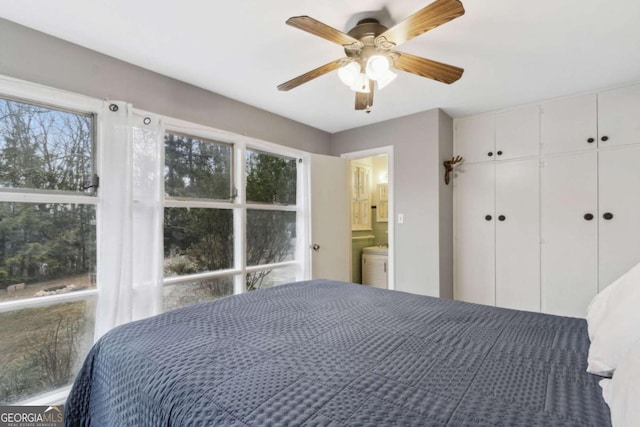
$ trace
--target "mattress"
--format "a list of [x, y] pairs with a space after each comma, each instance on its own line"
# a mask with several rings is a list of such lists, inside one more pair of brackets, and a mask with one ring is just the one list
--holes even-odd
[[470, 304], [326, 280], [318, 280], [285, 285], [179, 309], [113, 329], [94, 345], [77, 377], [65, 407], [65, 425], [124, 426], [434, 426], [610, 426], [610, 416], [598, 385], [599, 378], [585, 372], [589, 341], [584, 320]]

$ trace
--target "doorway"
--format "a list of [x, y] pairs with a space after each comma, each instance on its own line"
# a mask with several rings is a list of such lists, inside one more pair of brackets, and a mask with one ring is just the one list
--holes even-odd
[[351, 245], [350, 256], [351, 282], [382, 288], [394, 289], [394, 276], [393, 177], [393, 146], [373, 149], [342, 154], [349, 162], [350, 177], [348, 181], [350, 202]]

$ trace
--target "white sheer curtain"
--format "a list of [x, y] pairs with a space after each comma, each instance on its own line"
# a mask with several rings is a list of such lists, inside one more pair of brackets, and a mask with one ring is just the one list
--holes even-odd
[[159, 117], [149, 114], [134, 113], [131, 104], [111, 101], [105, 104], [105, 110], [101, 116], [99, 163], [100, 186], [99, 191], [100, 204], [98, 216], [98, 282], [99, 294], [96, 315], [95, 340], [115, 326], [152, 315], [158, 312], [160, 301], [159, 295], [162, 274], [161, 215], [162, 168], [161, 161], [162, 136]]

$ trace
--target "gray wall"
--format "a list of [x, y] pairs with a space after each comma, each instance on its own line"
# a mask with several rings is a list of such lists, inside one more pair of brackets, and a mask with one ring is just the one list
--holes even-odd
[[453, 175], [448, 186], [444, 181], [444, 170], [443, 161], [452, 158], [453, 154], [453, 120], [448, 115], [439, 110], [439, 162], [437, 170], [440, 175], [439, 180], [439, 240], [440, 248], [438, 252], [440, 269], [440, 297], [453, 299]]
[[102, 99], [120, 100], [132, 103], [136, 108], [193, 122], [320, 154], [329, 154], [331, 139], [330, 134], [274, 114], [130, 64], [62, 40], [0, 18], [0, 74]]
[[[332, 154], [336, 155], [390, 145], [394, 145], [394, 180], [395, 214], [404, 213], [404, 223], [395, 225], [395, 284], [397, 290], [433, 296], [450, 297], [452, 292], [452, 235], [451, 218], [452, 204], [451, 188], [441, 185], [444, 160], [452, 155], [452, 120], [439, 110], [432, 110], [334, 134], [332, 140]], [[447, 253], [441, 257], [440, 252], [443, 248]]]

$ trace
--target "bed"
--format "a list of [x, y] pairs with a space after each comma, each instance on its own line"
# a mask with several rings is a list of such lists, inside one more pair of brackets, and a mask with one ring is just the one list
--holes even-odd
[[610, 414], [597, 381], [601, 378], [585, 372], [589, 342], [585, 320], [470, 304], [333, 281], [317, 280], [280, 286], [183, 308], [115, 328], [96, 343], [85, 360], [65, 406], [66, 425], [131, 426], [265, 426], [269, 425], [316, 426], [370, 425], [375, 426], [610, 426]]

